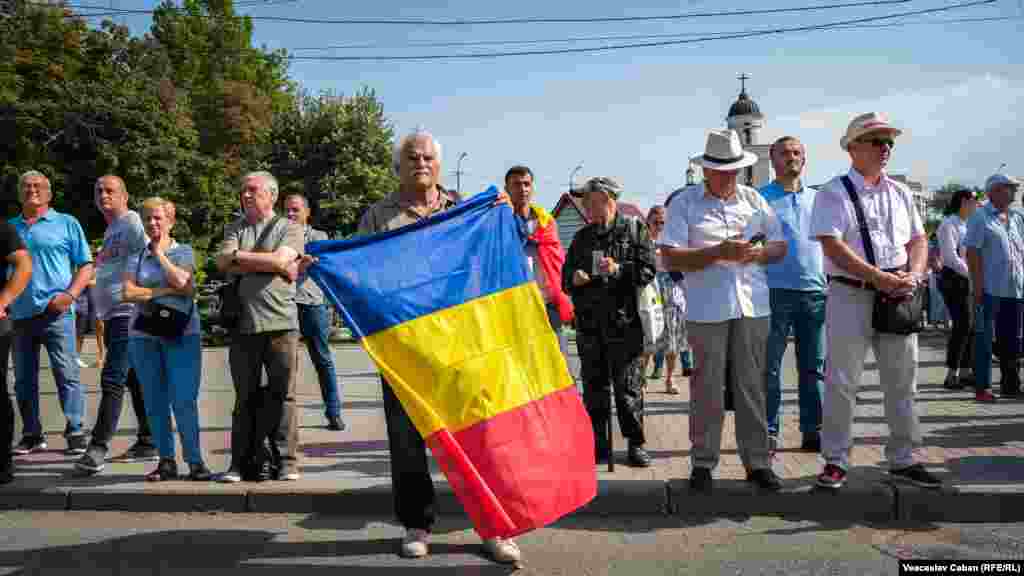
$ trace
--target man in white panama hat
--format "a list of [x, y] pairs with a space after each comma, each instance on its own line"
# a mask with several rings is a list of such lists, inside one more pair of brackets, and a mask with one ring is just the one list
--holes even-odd
[[725, 385], [730, 384], [735, 392], [736, 440], [748, 479], [761, 489], [775, 491], [782, 485], [770, 466], [764, 367], [770, 324], [769, 293], [764, 265], [783, 259], [787, 249], [776, 214], [757, 190], [737, 183], [738, 170], [756, 163], [757, 156], [743, 150], [737, 133], [732, 130], [715, 130], [708, 133], [705, 153], [690, 160], [703, 166], [705, 183], [688, 186], [672, 196], [667, 208], [667, 223], [659, 240], [666, 269], [685, 272], [689, 299], [692, 303], [686, 325], [696, 368], [690, 381], [692, 464], [690, 487], [695, 493], [711, 493], [711, 472], [719, 460], [725, 405]]
[[[919, 423], [914, 407], [918, 352], [917, 334], [881, 333], [872, 326], [872, 311], [877, 291], [897, 296], [910, 294], [920, 282], [926, 282], [927, 238], [909, 188], [890, 178], [885, 172], [895, 141], [902, 131], [891, 125], [883, 113], [866, 113], [853, 118], [839, 144], [850, 154], [852, 167], [847, 174], [830, 180], [819, 192], [815, 199], [809, 235], [821, 242], [830, 286], [826, 307], [826, 328], [830, 351], [826, 371], [823, 401], [822, 453], [826, 464], [816, 484], [836, 490], [845, 483], [853, 440], [852, 431], [855, 403], [868, 348], [872, 348], [878, 363], [880, 384], [885, 394], [885, 410], [891, 434], [885, 451], [892, 479], [934, 489], [941, 485], [938, 479], [914, 461], [913, 447], [920, 439]], [[870, 243], [864, 241], [853, 197], [858, 198]]]

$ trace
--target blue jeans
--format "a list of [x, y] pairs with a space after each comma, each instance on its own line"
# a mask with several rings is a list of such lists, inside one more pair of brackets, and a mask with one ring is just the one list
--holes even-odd
[[780, 427], [782, 390], [781, 379], [781, 368], [790, 329], [794, 332], [796, 343], [796, 357], [798, 369], [799, 427], [805, 437], [816, 434], [821, 427], [825, 352], [825, 323], [826, 295], [822, 292], [770, 289], [771, 329], [767, 344], [765, 375], [767, 420], [770, 435], [778, 435]]
[[148, 444], [153, 441], [146, 413], [143, 392], [135, 371], [131, 369], [130, 354], [132, 320], [133, 316], [116, 316], [106, 320], [104, 338], [107, 351], [100, 378], [101, 398], [92, 433], [91, 445], [109, 448], [109, 443], [117, 428], [122, 409], [123, 398], [125, 389], [129, 390], [138, 425], [137, 435], [139, 443]]
[[310, 305], [298, 304], [300, 332], [305, 341], [310, 357], [318, 376], [323, 400], [325, 404], [325, 416], [330, 417], [339, 417], [341, 410], [342, 386], [337, 380], [333, 357], [328, 340], [330, 325], [329, 309], [326, 304], [322, 305]]
[[61, 407], [67, 421], [64, 436], [81, 435], [84, 412], [84, 400], [77, 361], [75, 319], [74, 313], [70, 310], [58, 316], [48, 312], [29, 318], [15, 321], [13, 343], [15, 366], [15, 387], [17, 403], [23, 420], [23, 435], [27, 437], [41, 437], [43, 433], [40, 417], [39, 393], [40, 345], [44, 345], [48, 353]]
[[175, 445], [170, 420], [172, 410], [180, 437], [185, 461], [190, 464], [198, 464], [203, 462], [199, 439], [200, 431], [197, 400], [202, 370], [201, 342], [198, 334], [182, 336], [178, 341], [144, 337], [132, 338], [129, 344], [131, 352], [131, 364], [143, 386], [147, 415], [161, 459], [175, 459]]
[[1021, 351], [1020, 337], [1022, 317], [1024, 310], [1024, 300], [996, 297], [984, 293], [981, 313], [975, 317], [975, 384], [978, 392], [991, 388], [992, 370], [993, 335], [995, 334], [998, 348], [1001, 377], [1001, 391], [1014, 393], [1019, 387], [1019, 379], [1017, 364], [1017, 359]]

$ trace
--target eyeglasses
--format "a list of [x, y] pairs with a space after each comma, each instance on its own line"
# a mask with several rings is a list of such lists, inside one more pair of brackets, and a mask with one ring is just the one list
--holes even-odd
[[871, 139], [865, 139], [859, 140], [864, 143], [869, 143], [875, 147], [880, 148], [886, 146], [891, 149], [894, 148], [895, 142], [893, 139], [879, 138], [875, 138]]

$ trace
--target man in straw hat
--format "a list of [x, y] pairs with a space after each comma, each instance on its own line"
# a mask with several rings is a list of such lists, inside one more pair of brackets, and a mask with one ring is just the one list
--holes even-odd
[[654, 249], [645, 224], [639, 219], [630, 219], [617, 211], [617, 200], [622, 192], [621, 186], [612, 178], [598, 177], [589, 180], [584, 187], [584, 202], [591, 222], [579, 230], [571, 242], [562, 271], [562, 287], [571, 297], [575, 307], [584, 401], [593, 424], [596, 459], [602, 461], [609, 457], [608, 419], [610, 415], [609, 389], [613, 389], [621, 433], [628, 441], [628, 463], [635, 467], [648, 467], [651, 459], [644, 448], [645, 440], [642, 416], [643, 356], [644, 336], [636, 298], [637, 289], [652, 282], [656, 274]]
[[[877, 332], [871, 320], [876, 291], [896, 296], [911, 294], [919, 283], [927, 281], [925, 273], [928, 251], [926, 235], [909, 188], [889, 177], [885, 171], [897, 136], [901, 134], [882, 113], [866, 113], [853, 118], [839, 145], [850, 154], [852, 166], [846, 175], [832, 179], [818, 192], [812, 213], [810, 236], [821, 242], [830, 286], [825, 318], [830, 351], [824, 386], [822, 445], [826, 466], [817, 479], [818, 486], [837, 489], [845, 483], [853, 439], [852, 429], [857, 390], [863, 371], [867, 349], [872, 348], [878, 363], [880, 384], [885, 394], [885, 410], [891, 434], [886, 451], [891, 478], [923, 487], [938, 488], [940, 481], [914, 461], [913, 446], [921, 440], [918, 419], [914, 409], [918, 351], [917, 334], [897, 334]], [[853, 199], [858, 197], [869, 238], [870, 251], [866, 250]]]
[[738, 171], [756, 163], [758, 157], [744, 150], [734, 130], [715, 130], [708, 133], [705, 152], [690, 161], [702, 165], [706, 182], [686, 187], [672, 198], [667, 208], [667, 222], [659, 243], [666, 268], [685, 272], [689, 299], [695, 304], [690, 307], [687, 328], [696, 368], [690, 380], [692, 464], [690, 490], [706, 494], [712, 490], [711, 472], [719, 461], [727, 378], [734, 390], [736, 418], [735, 432], [740, 456], [747, 471], [747, 480], [764, 490], [777, 491], [782, 485], [770, 466], [764, 370], [770, 325], [769, 293], [764, 266], [784, 258], [787, 248], [775, 213], [758, 190], [737, 183]]

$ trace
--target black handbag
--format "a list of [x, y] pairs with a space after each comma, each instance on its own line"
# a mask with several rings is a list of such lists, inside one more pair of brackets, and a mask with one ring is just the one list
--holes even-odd
[[[151, 335], [171, 340], [179, 338], [183, 335], [191, 320], [195, 307], [194, 302], [187, 313], [175, 308], [151, 300], [142, 304], [133, 324], [135, 330]], [[141, 265], [145, 252], [140, 255], [136, 270], [136, 279], [138, 279]]]
[[[235, 279], [221, 286], [218, 290], [219, 307], [218, 312], [218, 324], [226, 330], [233, 332], [239, 327], [241, 316], [241, 304], [239, 291], [240, 287], [241, 276], [237, 276]], [[254, 249], [258, 249], [265, 241], [271, 231], [280, 219], [276, 214], [271, 221], [262, 231], [254, 245]]]
[[[926, 284], [920, 284], [908, 296], [894, 297], [876, 290], [872, 313], [872, 327], [880, 333], [907, 335], [923, 331], [924, 311], [928, 287]], [[876, 266], [875, 254], [860, 199], [857, 195], [854, 187], [848, 176], [843, 176], [841, 180], [849, 196], [854, 207], [867, 261], [871, 266]]]

